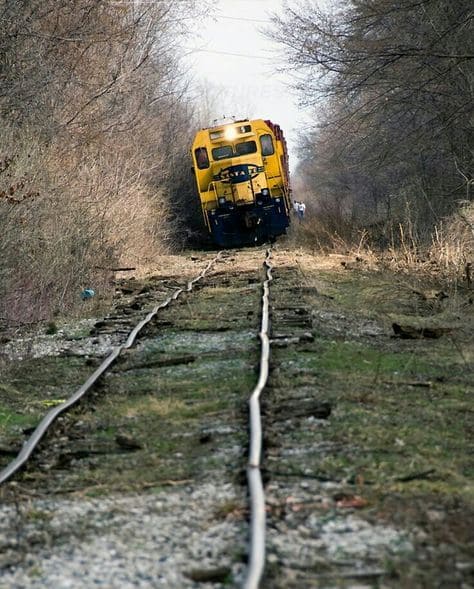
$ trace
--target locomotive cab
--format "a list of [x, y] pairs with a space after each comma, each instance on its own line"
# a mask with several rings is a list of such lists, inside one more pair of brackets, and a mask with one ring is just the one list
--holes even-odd
[[196, 135], [192, 150], [195, 177], [205, 224], [216, 244], [223, 247], [247, 245], [268, 240], [284, 233], [289, 224], [290, 196], [288, 177], [288, 160], [285, 140], [279, 126], [263, 120], [243, 120], [199, 131]]

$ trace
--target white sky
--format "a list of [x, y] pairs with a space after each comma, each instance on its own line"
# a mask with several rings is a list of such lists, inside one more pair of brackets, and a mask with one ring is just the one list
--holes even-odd
[[283, 76], [276, 73], [278, 47], [261, 34], [260, 29], [269, 26], [269, 13], [282, 11], [282, 0], [219, 0], [206, 21], [197, 24], [194, 38], [188, 44], [190, 65], [197, 84], [210, 85], [211, 103], [216, 104], [216, 112], [212, 112], [211, 119], [220, 119], [224, 116], [242, 118], [260, 118], [269, 119], [281, 126], [289, 145], [291, 168], [295, 165], [295, 147], [297, 128], [303, 124], [304, 118], [296, 105], [296, 99], [287, 85]]

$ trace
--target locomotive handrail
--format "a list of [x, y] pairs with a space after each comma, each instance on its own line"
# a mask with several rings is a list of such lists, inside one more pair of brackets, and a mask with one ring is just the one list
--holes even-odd
[[[213, 191], [215, 196], [215, 200], [217, 204], [218, 202], [219, 196], [216, 185], [217, 183], [221, 183], [222, 185], [223, 181], [221, 180], [212, 180], [208, 185], [208, 192]], [[230, 184], [231, 190], [231, 196], [230, 194], [233, 203], [236, 204], [235, 196], [234, 193], [233, 186], [234, 185]]]
[[215, 188], [215, 181], [213, 180], [208, 184], [208, 188], [207, 192], [210, 192], [212, 190], [216, 196], [216, 201], [217, 199], [217, 192]]

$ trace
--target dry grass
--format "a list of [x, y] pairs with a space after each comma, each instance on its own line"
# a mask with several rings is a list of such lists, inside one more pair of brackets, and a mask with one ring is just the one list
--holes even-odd
[[93, 288], [97, 295], [92, 304], [107, 300], [111, 291], [113, 274], [110, 269], [122, 265], [139, 265], [148, 263], [159, 254], [167, 251], [171, 240], [170, 224], [166, 222], [168, 214], [165, 198], [152, 192], [140, 168], [139, 155], [130, 145], [128, 151], [119, 149], [101, 155], [99, 146], [87, 146], [81, 150], [67, 151], [62, 141], [42, 143], [31, 133], [14, 130], [4, 126], [0, 134], [2, 149], [0, 156], [0, 230], [2, 235], [0, 265], [0, 322], [6, 326], [47, 320], [56, 315], [82, 310], [81, 291], [86, 288]]
[[351, 249], [354, 242], [354, 227], [343, 219], [341, 215], [328, 211], [323, 212], [314, 210], [309, 203], [307, 207], [307, 213], [305, 218], [302, 222], [293, 215], [291, 222], [292, 224], [289, 233], [289, 243], [294, 246], [307, 247], [325, 252], [333, 252], [344, 253]]
[[452, 219], [436, 228], [432, 239], [432, 243], [429, 253], [432, 258], [436, 259], [443, 273], [448, 276], [463, 276], [472, 282], [472, 273], [469, 278], [467, 275], [474, 264], [474, 203], [462, 208]]
[[321, 215], [309, 215], [302, 223], [298, 223], [295, 218], [289, 237], [289, 243], [293, 246], [326, 253], [336, 253], [358, 257], [362, 256], [366, 260], [376, 261], [392, 271], [410, 274], [443, 282], [448, 286], [473, 288], [474, 278], [474, 204], [466, 203], [451, 217], [442, 221], [434, 228], [429, 242], [425, 243], [419, 238], [415, 226], [409, 221], [390, 228], [384, 227], [384, 233], [390, 235], [385, 244], [381, 245], [379, 228], [356, 229], [341, 218]]
[[433, 230], [430, 243], [426, 244], [420, 243], [411, 231], [405, 229], [400, 225], [398, 229], [398, 246], [392, 244], [382, 259], [391, 269], [401, 272], [417, 273], [426, 277], [442, 281], [451, 286], [459, 286], [463, 285], [472, 289], [472, 268], [474, 261], [474, 204], [466, 205], [451, 217], [439, 223]]
[[125, 409], [125, 416], [129, 418], [145, 415], [156, 415], [162, 417], [168, 417], [171, 415], [182, 412], [186, 407], [185, 403], [182, 400], [170, 398], [166, 398], [158, 399], [152, 396], [148, 396], [136, 402]]
[[[153, 193], [140, 170], [139, 153], [118, 152], [104, 154], [84, 153], [79, 162], [72, 160], [66, 174], [65, 183], [69, 177], [69, 190], [81, 196], [87, 211], [87, 215], [95, 226], [95, 238], [102, 250], [112, 253], [115, 265], [140, 265], [150, 261], [158, 254], [168, 251], [172, 237], [171, 224], [167, 220], [169, 213], [166, 201], [161, 192]], [[160, 219], [159, 231], [155, 219]]]

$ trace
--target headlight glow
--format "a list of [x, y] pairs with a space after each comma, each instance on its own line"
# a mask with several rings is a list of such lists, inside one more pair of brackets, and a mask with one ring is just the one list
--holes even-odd
[[226, 140], [231, 141], [233, 141], [237, 136], [237, 129], [236, 131], [235, 127], [227, 127], [224, 132], [224, 136]]

